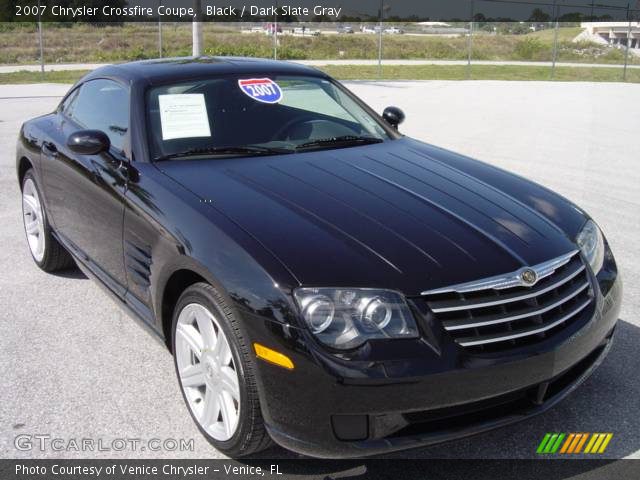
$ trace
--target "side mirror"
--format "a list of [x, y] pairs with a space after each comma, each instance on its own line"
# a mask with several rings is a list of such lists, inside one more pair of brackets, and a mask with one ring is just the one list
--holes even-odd
[[94, 155], [109, 149], [110, 145], [110, 141], [107, 135], [103, 132], [99, 130], [81, 130], [70, 135], [67, 141], [67, 146], [74, 152], [83, 155]]
[[405, 120], [405, 114], [400, 108], [392, 106], [388, 106], [384, 111], [382, 116], [385, 121], [394, 128], [397, 129], [400, 124]]

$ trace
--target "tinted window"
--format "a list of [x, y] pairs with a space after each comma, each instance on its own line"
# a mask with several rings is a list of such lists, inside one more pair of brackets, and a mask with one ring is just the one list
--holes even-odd
[[279, 104], [309, 112], [339, 118], [356, 123], [358, 120], [356, 112], [350, 112], [342, 105], [349, 105], [351, 104], [339, 95], [339, 90], [327, 81], [320, 81], [314, 82], [291, 80], [280, 82], [285, 94]]
[[123, 150], [124, 139], [128, 129], [129, 100], [127, 91], [118, 83], [108, 80], [92, 80], [83, 85], [73, 105], [71, 115], [74, 120], [84, 128], [101, 130], [107, 134], [113, 147], [118, 150]]
[[72, 116], [73, 107], [74, 107], [76, 99], [77, 99], [80, 88], [76, 88], [71, 94], [69, 94], [59, 107], [59, 112], [63, 113], [65, 116], [70, 117]]
[[[272, 148], [291, 150], [302, 144], [315, 140], [346, 136], [371, 137], [382, 141], [389, 138], [383, 126], [351, 97], [327, 79], [310, 76], [273, 75], [269, 76], [245, 74], [241, 76], [231, 75], [153, 87], [147, 93], [147, 113], [149, 137], [153, 157], [156, 158], [191, 150], [198, 150], [226, 146]], [[281, 91], [280, 95], [274, 93], [274, 89]]]

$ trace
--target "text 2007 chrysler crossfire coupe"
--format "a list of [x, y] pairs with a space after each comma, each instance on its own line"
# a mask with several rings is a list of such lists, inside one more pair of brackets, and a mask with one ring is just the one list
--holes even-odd
[[588, 215], [566, 199], [534, 183], [481, 162], [400, 135], [397, 130], [404, 117], [400, 108], [388, 107], [381, 117], [337, 82], [315, 69], [283, 62], [250, 59], [197, 57], [146, 61], [98, 68], [75, 85], [52, 113], [24, 123], [16, 150], [26, 236], [35, 263], [48, 272], [78, 264], [172, 350], [178, 379], [188, 410], [204, 436], [219, 450], [233, 457], [252, 454], [275, 442], [294, 451], [319, 457], [356, 457], [431, 444], [484, 431], [545, 411], [579, 385], [603, 359], [611, 344], [623, 293], [614, 258], [600, 229]]

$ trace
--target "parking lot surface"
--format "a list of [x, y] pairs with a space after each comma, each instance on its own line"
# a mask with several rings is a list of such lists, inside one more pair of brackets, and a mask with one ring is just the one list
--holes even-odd
[[[455, 150], [525, 176], [563, 194], [587, 210], [602, 227], [614, 251], [625, 282], [625, 297], [616, 341], [608, 358], [587, 382], [551, 411], [513, 426], [447, 444], [389, 455], [393, 458], [536, 458], [535, 449], [546, 432], [612, 432], [614, 436], [604, 456], [609, 458], [640, 457], [640, 356], [637, 351], [640, 344], [640, 230], [640, 85], [618, 84], [507, 82], [430, 82], [352, 82], [347, 85], [378, 111], [391, 104], [404, 108], [408, 119], [401, 129], [407, 135]], [[170, 352], [153, 340], [95, 284], [76, 271], [52, 276], [40, 271], [30, 258], [21, 223], [21, 203], [15, 170], [15, 141], [22, 121], [51, 111], [69, 86], [53, 85], [0, 86], [0, 328], [0, 457], [25, 457], [107, 458], [128, 457], [223, 458], [200, 435], [185, 409], [174, 374]], [[190, 451], [145, 450], [104, 451], [40, 450], [38, 445], [27, 451], [15, 449], [15, 436], [22, 434], [42, 434], [64, 439], [118, 439], [194, 439]], [[290, 458], [296, 456], [276, 447], [263, 454], [264, 458]]]

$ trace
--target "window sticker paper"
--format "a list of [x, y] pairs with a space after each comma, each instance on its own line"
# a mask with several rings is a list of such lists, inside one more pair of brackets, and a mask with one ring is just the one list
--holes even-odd
[[162, 139], [167, 140], [183, 138], [210, 137], [211, 135], [208, 116], [206, 108], [204, 94], [170, 94], [166, 95], [159, 95], [159, 104], [162, 134]]

